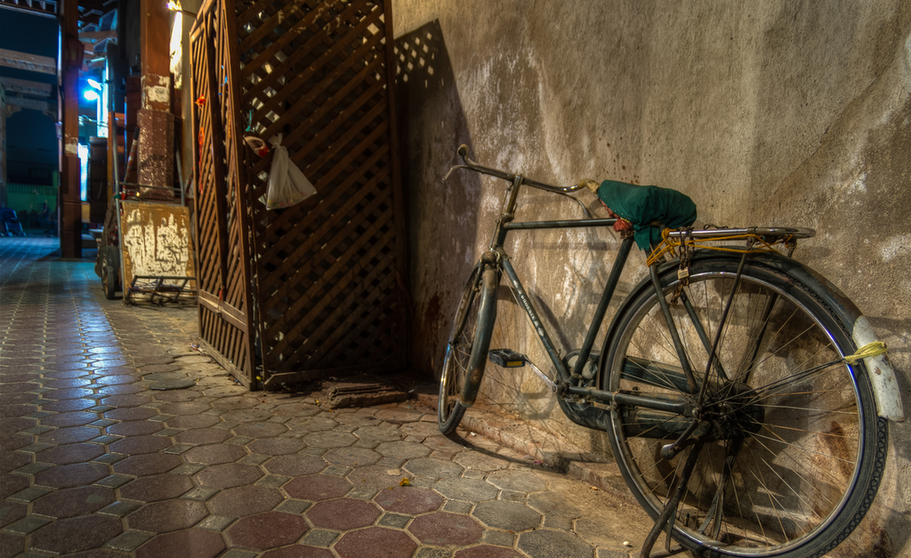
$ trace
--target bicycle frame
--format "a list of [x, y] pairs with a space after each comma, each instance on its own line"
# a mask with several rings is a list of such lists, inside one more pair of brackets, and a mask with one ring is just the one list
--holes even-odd
[[[578, 357], [571, 371], [567, 368], [553, 342], [550, 334], [536, 311], [503, 246], [509, 231], [542, 230], [568, 228], [586, 228], [612, 226], [616, 222], [616, 218], [592, 218], [571, 220], [514, 222], [514, 217], [519, 191], [525, 185], [561, 194], [579, 189], [580, 187], [559, 188], [524, 179], [521, 175], [510, 175], [475, 165], [468, 167], [512, 181], [507, 188], [503, 206], [488, 251], [480, 258], [484, 264], [494, 266], [505, 273], [517, 301], [528, 317], [550, 360], [556, 371], [556, 391], [561, 408], [571, 421], [584, 426], [605, 431], [608, 424], [606, 411], [587, 404], [580, 405], [567, 401], [567, 396], [580, 397], [604, 404], [635, 402], [640, 407], [671, 412], [687, 417], [693, 416], [691, 406], [683, 401], [677, 402], [640, 395], [614, 393], [571, 385], [572, 380], [582, 378], [582, 371], [590, 356], [597, 335], [614, 295], [634, 242], [632, 237], [623, 238], [617, 258], [614, 262]], [[466, 407], [473, 404], [480, 386], [481, 377], [467, 379], [468, 389], [461, 400]]]

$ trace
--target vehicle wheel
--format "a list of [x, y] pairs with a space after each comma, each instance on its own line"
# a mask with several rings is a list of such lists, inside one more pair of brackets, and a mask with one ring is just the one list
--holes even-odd
[[[496, 309], [496, 288], [484, 289], [484, 274], [497, 274], [495, 269], [485, 269], [479, 264], [472, 273], [465, 287], [457, 308], [452, 329], [448, 341], [442, 369], [438, 399], [438, 419], [440, 431], [447, 435], [455, 431], [463, 416], [466, 408], [459, 399], [469, 386], [469, 370], [476, 369], [478, 373], [472, 381], [476, 390], [482, 378], [491, 336]], [[492, 280], [494, 287], [496, 282]]]
[[[815, 294], [793, 278], [756, 263], [747, 263], [732, 298], [739, 258], [720, 258], [692, 264], [683, 297], [669, 308], [698, 385], [694, 393], [689, 389], [654, 289], [643, 290], [618, 319], [603, 365], [602, 390], [642, 394], [696, 404], [707, 375], [705, 398], [696, 415], [710, 434], [670, 458], [662, 457], [662, 447], [674, 443], [695, 419], [662, 411], [621, 404], [611, 411], [610, 441], [620, 469], [638, 501], [654, 519], [659, 515], [691, 450], [701, 449], [676, 514], [673, 537], [700, 556], [805, 557], [825, 555], [850, 534], [873, 500], [885, 465], [888, 422], [877, 416], [870, 384], [864, 364], [848, 365], [842, 358], [857, 350], [841, 319]], [[660, 278], [665, 297], [671, 299], [678, 281], [675, 267]], [[720, 328], [716, 362], [706, 375], [712, 344]], [[718, 324], [729, 299], [730, 309], [724, 324]]]
[[103, 249], [104, 253], [101, 267], [102, 277], [101, 277], [104, 294], [106, 299], [110, 300], [114, 300], [116, 296], [117, 286], [117, 270], [114, 266], [113, 258], [111, 256], [112, 247], [107, 247]]

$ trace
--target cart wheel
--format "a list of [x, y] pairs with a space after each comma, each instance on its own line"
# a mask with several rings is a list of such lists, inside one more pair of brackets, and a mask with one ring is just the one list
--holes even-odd
[[117, 287], [117, 272], [113, 264], [113, 259], [110, 254], [112, 248], [108, 247], [104, 251], [104, 255], [101, 268], [102, 276], [102, 285], [104, 293], [106, 299], [111, 300], [115, 299]]

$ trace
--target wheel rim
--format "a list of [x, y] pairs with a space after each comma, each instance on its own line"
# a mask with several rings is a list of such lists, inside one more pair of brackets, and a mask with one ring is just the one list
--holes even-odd
[[478, 289], [478, 281], [479, 275], [476, 271], [472, 276], [459, 304], [444, 358], [443, 371], [441, 381], [439, 403], [439, 419], [444, 423], [451, 417], [459, 398], [467, 376], [468, 363], [471, 353], [477, 321], [477, 313], [479, 304]]
[[[718, 366], [713, 368], [707, 390], [709, 404], [703, 410], [706, 422], [725, 423], [722, 434], [705, 443], [677, 515], [677, 530], [688, 539], [735, 556], [774, 556], [804, 545], [825, 529], [839, 514], [857, 481], [864, 439], [864, 417], [855, 378], [844, 363], [817, 368], [844, 356], [832, 337], [831, 326], [812, 318], [804, 301], [763, 280], [742, 277], [727, 325], [720, 336]], [[637, 497], [654, 514], [664, 506], [669, 486], [687, 457], [689, 449], [669, 460], [660, 457], [659, 448], [676, 440], [680, 433], [675, 421], [658, 413], [633, 416], [632, 409], [620, 407], [613, 414], [612, 443]], [[632, 361], [623, 355], [655, 363], [679, 362], [666, 330], [656, 297], [652, 295], [640, 306], [619, 342], [612, 366], [613, 371]], [[694, 312], [706, 323], [707, 340], [715, 339], [716, 324], [734, 281], [732, 273], [716, 272], [693, 277], [686, 291]], [[671, 306], [676, 323], [697, 379], [703, 377], [709, 352], [687, 315], [684, 303]], [[696, 401], [693, 394], [681, 395], [679, 378], [668, 377], [664, 387], [612, 374], [609, 390], [642, 390]], [[663, 437], [657, 433], [662, 428], [670, 430]]]

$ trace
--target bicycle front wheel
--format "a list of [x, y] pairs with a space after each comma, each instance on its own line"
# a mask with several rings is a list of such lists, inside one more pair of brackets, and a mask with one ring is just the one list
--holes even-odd
[[[496, 312], [496, 270], [478, 264], [469, 278], [459, 302], [447, 345], [441, 374], [438, 401], [438, 422], [441, 432], [448, 435], [455, 431], [467, 408], [461, 401], [464, 395], [473, 401], [482, 378]], [[469, 377], [473, 369], [476, 377]]]
[[[620, 469], [639, 502], [654, 519], [666, 505], [690, 452], [700, 450], [674, 518], [674, 538], [701, 556], [798, 557], [823, 556], [849, 535], [874, 498], [885, 463], [887, 422], [876, 415], [870, 383], [862, 364], [848, 365], [843, 358], [857, 350], [840, 317], [819, 296], [790, 276], [749, 261], [737, 279], [739, 258], [716, 258], [692, 263], [688, 285], [678, 292], [676, 268], [665, 272], [659, 280], [697, 386], [688, 384], [655, 289], [642, 289], [618, 317], [603, 367], [602, 389], [688, 402], [697, 410], [690, 417], [629, 405], [616, 405], [611, 414], [610, 441]], [[678, 440], [695, 421], [699, 422], [700, 441], [676, 454], [661, 449]], [[718, 341], [714, 359], [709, 359], [716, 337]]]

